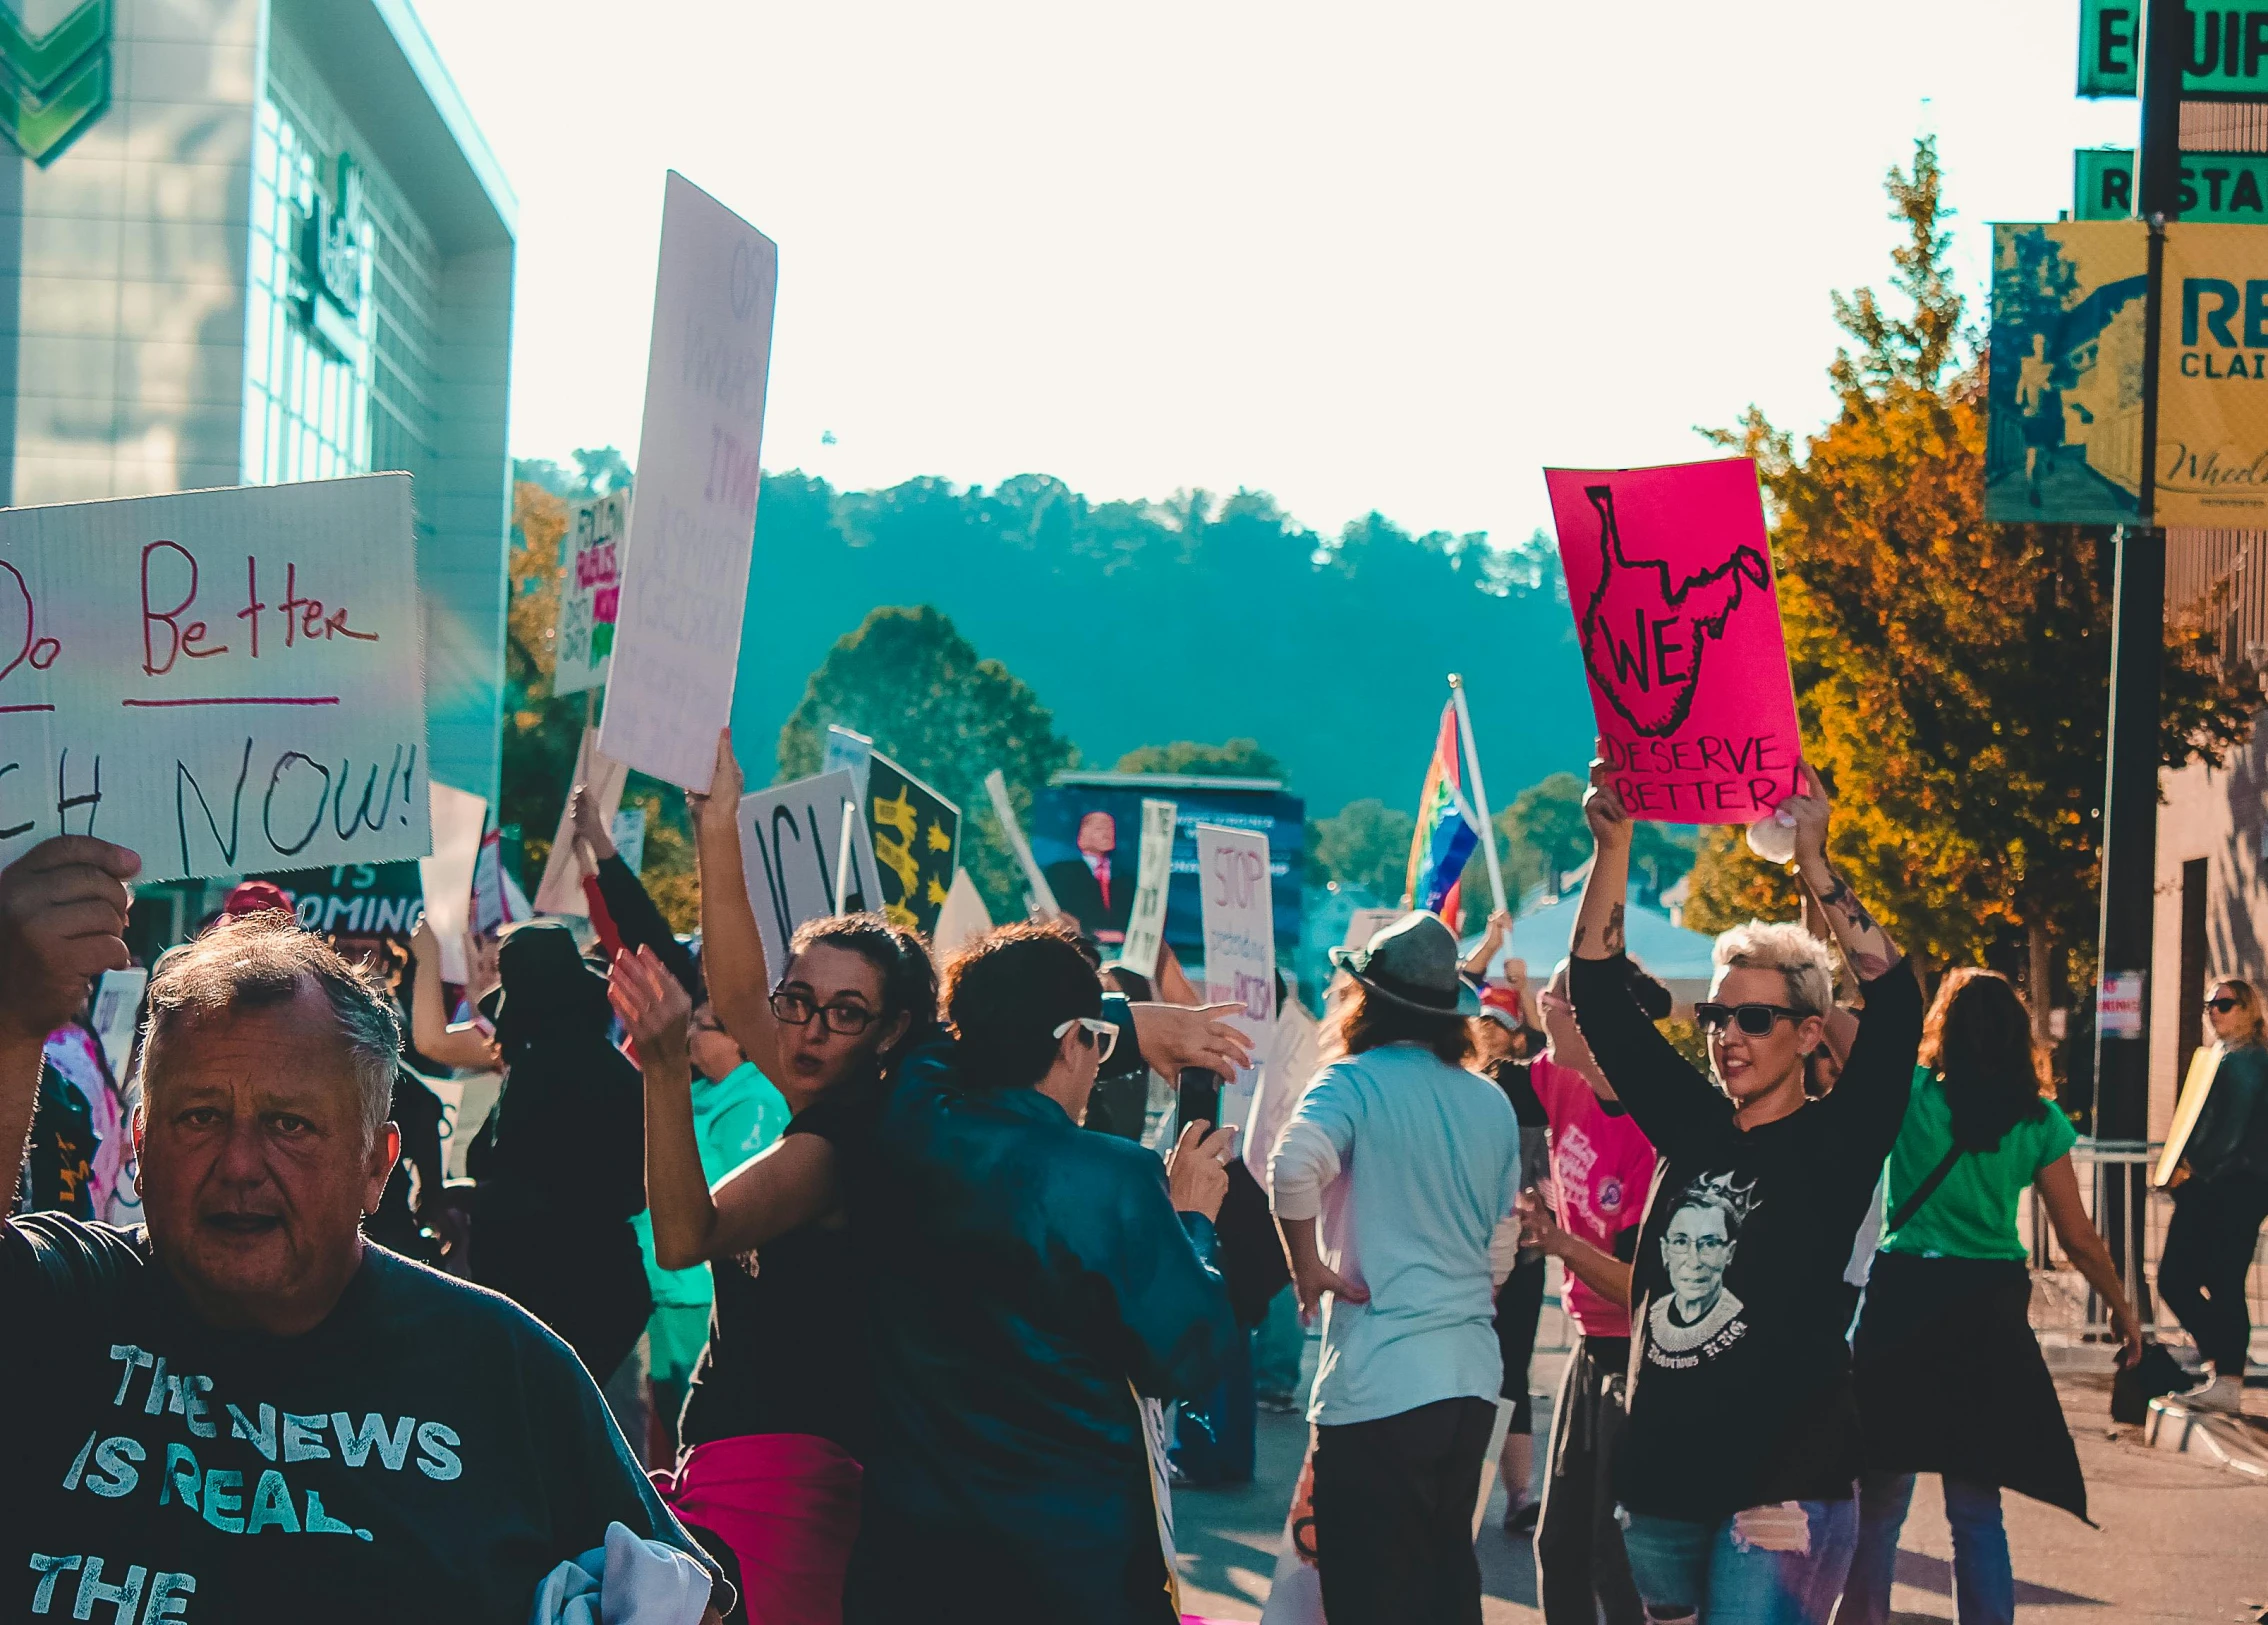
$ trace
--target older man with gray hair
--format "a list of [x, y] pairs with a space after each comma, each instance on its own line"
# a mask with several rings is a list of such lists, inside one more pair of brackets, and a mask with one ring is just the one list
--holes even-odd
[[[398, 1017], [386, 992], [282, 914], [229, 919], [163, 960], [150, 986], [137, 1137], [147, 1226], [128, 1231], [41, 1213], [0, 1224], [0, 1379], [17, 1402], [0, 1432], [16, 1489], [0, 1570], [19, 1591], [0, 1617], [152, 1622], [257, 1619], [526, 1621], [558, 1566], [604, 1545], [669, 1598], [651, 1618], [677, 1625], [718, 1618], [710, 1566], [640, 1475], [590, 1379], [565, 1346], [515, 1305], [367, 1244], [358, 1225], [377, 1204], [399, 1146], [387, 1109], [399, 1044]], [[42, 1036], [83, 997], [92, 974], [128, 963], [123, 934], [136, 855], [96, 839], [47, 840], [0, 872], [0, 1189], [12, 1189], [36, 1086]]]

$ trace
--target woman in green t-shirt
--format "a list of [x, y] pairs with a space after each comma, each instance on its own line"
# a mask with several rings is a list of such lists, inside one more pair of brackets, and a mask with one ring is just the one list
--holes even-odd
[[2028, 1323], [2029, 1253], [2017, 1230], [2017, 1204], [2027, 1187], [2036, 1190], [2068, 1256], [2109, 1305], [2128, 1360], [2140, 1352], [2140, 1329], [2103, 1242], [2086, 1216], [2069, 1154], [2076, 1133], [2046, 1095], [2027, 1010], [2009, 981], [1993, 972], [1963, 968], [1947, 975], [1928, 1014], [1907, 1113], [1888, 1163], [1888, 1222], [1871, 1270], [1854, 1348], [1854, 1374], [1867, 1445], [1858, 1544], [1836, 1625], [1880, 1625], [1887, 1620], [1896, 1546], [1919, 1471], [1940, 1473], [1953, 1538], [1955, 1591], [1961, 1625], [2003, 1625], [2014, 1618], [2014, 1576], [1999, 1504], [2003, 1486], [2085, 1516], [2085, 1487], [2055, 1389]]

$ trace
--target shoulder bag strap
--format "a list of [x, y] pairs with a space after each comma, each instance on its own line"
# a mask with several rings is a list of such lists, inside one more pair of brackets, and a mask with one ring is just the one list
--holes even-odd
[[1885, 1233], [1897, 1231], [1910, 1221], [1941, 1185], [1964, 1154], [1964, 1149], [1957, 1144], [1950, 1147], [1942, 1159], [1889, 1217]]

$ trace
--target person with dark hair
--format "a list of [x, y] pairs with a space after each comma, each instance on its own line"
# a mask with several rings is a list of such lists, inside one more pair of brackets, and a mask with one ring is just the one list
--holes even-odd
[[482, 1000], [503, 1060], [507, 1080], [487, 1127], [478, 1185], [472, 1264], [474, 1280], [512, 1298], [560, 1334], [603, 1386], [632, 1353], [651, 1311], [651, 1297], [632, 1218], [645, 1207], [639, 1076], [611, 1040], [606, 978], [583, 960], [568, 926], [544, 919], [507, 927], [498, 952], [499, 985]]
[[[1546, 1259], [1541, 1250], [1521, 1245], [1516, 1233], [1498, 1237], [1497, 1267], [1509, 1267], [1495, 1293], [1495, 1327], [1503, 1364], [1502, 1397], [1513, 1405], [1499, 1459], [1499, 1476], [1506, 1490], [1505, 1532], [1517, 1536], [1533, 1531], [1540, 1508], [1528, 1491], [1533, 1477], [1533, 1408], [1530, 1373], [1545, 1287]], [[1521, 1026], [1516, 1012], [1482, 990], [1480, 1014], [1470, 1024], [1477, 1070], [1503, 1090], [1519, 1124], [1521, 1158], [1518, 1185], [1524, 1191], [1549, 1178], [1549, 1120], [1530, 1083], [1528, 1058], [1514, 1052]], [[1508, 1244], [1513, 1256], [1503, 1256]]]
[[[615, 959], [611, 997], [634, 1041], [645, 1086], [645, 1179], [653, 1257], [664, 1271], [707, 1267], [714, 1286], [706, 1343], [692, 1367], [678, 1424], [679, 1457], [663, 1488], [677, 1512], [733, 1549], [751, 1617], [785, 1625], [830, 1625], [840, 1620], [845, 1568], [859, 1525], [863, 1464], [869, 1452], [874, 1403], [864, 1320], [868, 1272], [845, 1213], [845, 1164], [869, 1154], [889, 1068], [935, 1028], [936, 976], [921, 938], [872, 913], [822, 916], [796, 928], [775, 985], [742, 869], [738, 814], [742, 778], [723, 736], [709, 793], [693, 796], [704, 928], [698, 978], [672, 965], [648, 942]], [[785, 1126], [759, 1155], [715, 1170], [704, 1160], [694, 1066], [712, 1067], [731, 1043], [785, 1104]], [[696, 1008], [687, 987], [697, 981], [708, 998]], [[705, 1015], [715, 1034], [691, 1029]]]
[[[589, 1376], [566, 1345], [515, 1304], [398, 1257], [360, 1235], [397, 1152], [387, 1112], [400, 1049], [399, 1018], [389, 992], [283, 914], [264, 912], [225, 920], [160, 961], [149, 984], [137, 1122], [146, 1224], [130, 1230], [43, 1213], [0, 1221], [0, 1383], [20, 1397], [0, 1431], [11, 1483], [0, 1561], [17, 1578], [10, 1618], [495, 1622], [528, 1620], [544, 1580], [624, 1527], [681, 1598], [705, 1600], [704, 1625], [732, 1607], [731, 1592], [640, 1474]], [[90, 976], [128, 963], [124, 937], [135, 854], [103, 841], [67, 836], [43, 842], [0, 872], [0, 1189], [13, 1185], [46, 1034], [86, 997]]]
[[1134, 1141], [1079, 1129], [1097, 1072], [1129, 1029], [1107, 1011], [1100, 980], [1065, 927], [1027, 923], [1001, 927], [968, 944], [945, 965], [944, 1001], [953, 1039], [910, 1056], [884, 1113], [878, 1162], [852, 1185], [852, 1212], [874, 1241], [872, 1306], [878, 1437], [866, 1480], [865, 1521], [845, 1600], [853, 1625], [902, 1625], [906, 1620], [1166, 1625], [1175, 1619], [1174, 1575], [1163, 1560], [1162, 1419], [1147, 1401], [1199, 1395], [1211, 1388], [1238, 1328], [1213, 1253], [1213, 1219], [1227, 1190], [1234, 1131], [1187, 1123], [1165, 1163]]
[[1718, 936], [1711, 998], [1696, 1005], [1711, 1071], [1703, 1077], [1660, 1032], [1631, 988], [1624, 921], [1633, 824], [1601, 760], [1583, 806], [1598, 850], [1574, 925], [1568, 992], [1602, 1081], [1653, 1143], [1662, 1162], [1633, 1259], [1628, 1423], [1617, 1445], [1614, 1478], [1634, 1581], [1651, 1622], [1706, 1620], [1709, 1625], [1824, 1625], [1842, 1589], [1858, 1532], [1854, 1488], [1864, 1461], [1847, 1338], [1857, 1292], [1847, 1281], [1853, 1242], [1906, 1109], [1921, 1025], [1920, 989], [1900, 953], [1827, 859], [1829, 804], [1819, 793], [1789, 795], [1778, 810], [1793, 826], [1796, 860], [1862, 988], [1866, 1014], [1842, 1075], [1825, 1100], [1805, 1095], [1806, 1055], [1822, 1042], [1834, 982], [1826, 946], [1795, 923], [1748, 922]]
[[[1549, 1625], [1589, 1625], [1600, 1611], [1609, 1625], [1638, 1625], [1644, 1614], [1631, 1574], [1611, 1485], [1615, 1449], [1623, 1428], [1630, 1335], [1630, 1267], [1656, 1165], [1655, 1150], [1635, 1120], [1610, 1096], [1568, 998], [1570, 965], [1562, 960], [1537, 999], [1549, 1048], [1529, 1067], [1530, 1080], [1551, 1125], [1552, 1203], [1534, 1200], [1527, 1226], [1542, 1250], [1560, 1258], [1564, 1268], [1563, 1307], [1577, 1334], [1556, 1399], [1535, 1542], [1539, 1601]], [[1632, 996], [1646, 1020], [1661, 1020], [1674, 1006], [1668, 988], [1631, 961], [1628, 972]]]
[[1466, 1068], [1477, 999], [1459, 974], [1456, 940], [1438, 916], [1417, 911], [1378, 931], [1362, 949], [1333, 948], [1330, 961], [1349, 976], [1326, 1023], [1323, 1069], [1302, 1096], [1270, 1160], [1272, 1197], [1303, 1313], [1322, 1312], [1322, 1349], [1311, 1404], [1315, 1538], [1323, 1605], [1335, 1625], [1398, 1621], [1463, 1625], [1480, 1619], [1480, 1578], [1470, 1526], [1505, 1369], [1493, 1322], [1493, 1241], [1511, 1222], [1521, 1169], [1520, 1125], [1503, 1091]]
[[1955, 969], [1944, 978], [1926, 1018], [1910, 1102], [1888, 1164], [1889, 1218], [1871, 1269], [1854, 1349], [1854, 1374], [1865, 1438], [1859, 1537], [1837, 1625], [1886, 1625], [1896, 1549], [1919, 1471], [1940, 1473], [1953, 1544], [1955, 1596], [1963, 1625], [2009, 1625], [2015, 1615], [2014, 1579], [1999, 1500], [2003, 1486], [2086, 1516], [2085, 1486], [2060, 1403], [2026, 1316], [2031, 1289], [2027, 1249], [2017, 1229], [2017, 1202], [2027, 1187], [2036, 1191], [2068, 1254], [2110, 1308], [2129, 1361], [2140, 1354], [2141, 1328], [2102, 1240], [2086, 1216], [2069, 1153], [2077, 1136], [2052, 1101], [2023, 1000], [2003, 976], [1981, 969]]
[[2202, 1014], [2221, 1052], [2210, 1090], [2183, 1153], [2158, 1273], [2158, 1291], [2211, 1367], [2211, 1378], [2182, 1397], [2191, 1407], [2241, 1413], [2251, 1328], [2246, 1287], [2264, 1219], [2268, 1221], [2268, 1058], [2260, 997], [2247, 981], [2221, 977], [2211, 988]]

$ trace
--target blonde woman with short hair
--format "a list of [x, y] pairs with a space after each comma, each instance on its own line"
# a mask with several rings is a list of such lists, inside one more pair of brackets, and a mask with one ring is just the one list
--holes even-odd
[[1779, 808], [1795, 825], [1797, 860], [1864, 992], [1865, 1014], [1835, 1088], [1822, 1100], [1806, 1096], [1807, 1056], [1823, 1042], [1834, 988], [1826, 947], [1797, 925], [1750, 922], [1718, 938], [1711, 996], [1695, 1007], [1708, 1044], [1708, 1078], [1680, 1056], [1631, 997], [1623, 941], [1632, 824], [1604, 768], [1595, 764], [1585, 809], [1598, 849], [1573, 936], [1570, 990], [1577, 1020], [1605, 1081], [1662, 1158], [1632, 1265], [1629, 1415], [1612, 1471], [1631, 1567], [1649, 1621], [1744, 1625], [1825, 1625], [1844, 1583], [1857, 1536], [1855, 1488], [1863, 1457], [1846, 1341], [1857, 1294], [1846, 1278], [1853, 1242], [1905, 1111], [1921, 1025], [1920, 991], [1897, 949], [1826, 858], [1829, 805], [1822, 795], [1792, 795]]

